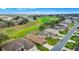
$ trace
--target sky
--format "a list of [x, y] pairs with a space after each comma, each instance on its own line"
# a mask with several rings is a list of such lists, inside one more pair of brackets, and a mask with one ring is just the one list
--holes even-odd
[[78, 15], [79, 11], [79, 8], [0, 8], [0, 14], [69, 14], [67, 13], [72, 14], [77, 13]]

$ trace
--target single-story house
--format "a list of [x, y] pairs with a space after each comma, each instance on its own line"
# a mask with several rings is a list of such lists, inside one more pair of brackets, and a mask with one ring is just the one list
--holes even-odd
[[59, 23], [59, 26], [67, 28], [69, 26], [65, 23]]
[[65, 19], [63, 22], [63, 23], [70, 24], [72, 23], [72, 20], [70, 19]]
[[47, 29], [43, 31], [40, 35], [47, 37], [57, 37], [55, 38], [59, 37], [59, 30], [52, 28], [47, 28]]
[[61, 29], [60, 28], [60, 26], [59, 25], [55, 25], [53, 28], [57, 30]]
[[59, 24], [54, 26], [55, 29], [67, 28], [68, 28], [68, 24], [62, 22], [60, 23]]
[[33, 33], [28, 35], [26, 37], [24, 37], [32, 42], [42, 45], [46, 42], [45, 37], [40, 35], [36, 35]]
[[26, 39], [17, 39], [19, 40], [15, 40], [5, 44], [1, 46], [3, 52], [4, 51], [26, 51], [34, 47], [35, 44], [31, 42]]
[[60, 26], [59, 31], [63, 31], [67, 29], [68, 29], [68, 25], [65, 23], [59, 23], [59, 28]]

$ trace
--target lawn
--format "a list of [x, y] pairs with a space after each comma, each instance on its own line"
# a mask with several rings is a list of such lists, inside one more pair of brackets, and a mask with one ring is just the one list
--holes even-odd
[[6, 33], [11, 39], [12, 34], [16, 32], [16, 30], [11, 28], [6, 28], [8, 29], [4, 29], [4, 33]]
[[74, 34], [79, 34], [79, 32], [75, 32]]
[[65, 31], [60, 31], [59, 33], [63, 35], [67, 34], [67, 32]]
[[74, 25], [74, 23], [70, 23], [72, 24], [69, 24], [68, 28], [72, 28]]
[[36, 30], [38, 30], [38, 26], [31, 26], [33, 27], [25, 28], [16, 32], [11, 36], [14, 38], [21, 38], [30, 33]]
[[41, 51], [49, 51], [49, 49], [45, 47], [41, 46], [43, 45], [36, 44], [37, 49], [39, 49]]
[[78, 30], [73, 34], [79, 34], [79, 30]]
[[72, 49], [74, 48], [76, 44], [71, 42], [67, 42], [68, 43], [64, 46], [67, 48]]
[[47, 43], [52, 46], [56, 44], [59, 40], [60, 39], [56, 39], [51, 38], [47, 39]]
[[67, 29], [63, 31], [59, 31], [60, 34], [64, 35], [68, 33], [68, 29]]
[[38, 21], [42, 24], [48, 22], [52, 20], [54, 21], [58, 21], [59, 19], [59, 18], [55, 16], [49, 17], [51, 16], [46, 17], [48, 16], [44, 17], [41, 17]]
[[73, 35], [70, 39], [74, 41], [78, 40], [79, 38], [79, 36], [75, 36], [77, 35], [74, 36]]

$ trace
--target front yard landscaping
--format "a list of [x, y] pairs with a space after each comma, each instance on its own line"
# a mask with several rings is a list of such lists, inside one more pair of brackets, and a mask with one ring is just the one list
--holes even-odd
[[52, 46], [56, 44], [59, 40], [59, 39], [47, 38], [47, 43]]
[[74, 35], [74, 37], [73, 35], [70, 39], [74, 41], [77, 41], [79, 38], [79, 36]]
[[71, 29], [74, 25], [74, 23], [70, 23], [72, 24], [68, 24], [70, 25], [67, 27]]
[[68, 33], [68, 32], [74, 25], [74, 23], [70, 23], [72, 24], [69, 24], [67, 29], [63, 31], [60, 31], [60, 34], [64, 35]]
[[45, 47], [41, 46], [43, 45], [36, 44], [37, 49], [39, 49], [41, 51], [49, 51], [49, 49]]
[[68, 43], [64, 46], [67, 48], [72, 49], [74, 48], [76, 44], [71, 42], [67, 42]]
[[67, 32], [65, 31], [60, 31], [59, 33], [63, 35], [67, 34]]

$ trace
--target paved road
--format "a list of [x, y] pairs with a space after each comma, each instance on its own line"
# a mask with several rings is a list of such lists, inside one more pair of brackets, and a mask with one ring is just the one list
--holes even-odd
[[55, 46], [55, 47], [52, 48], [51, 51], [59, 51], [64, 47], [68, 40], [76, 30], [77, 26], [78, 28], [78, 23], [76, 23], [74, 27], [70, 30], [71, 31], [67, 33], [63, 39], [58, 42]]

